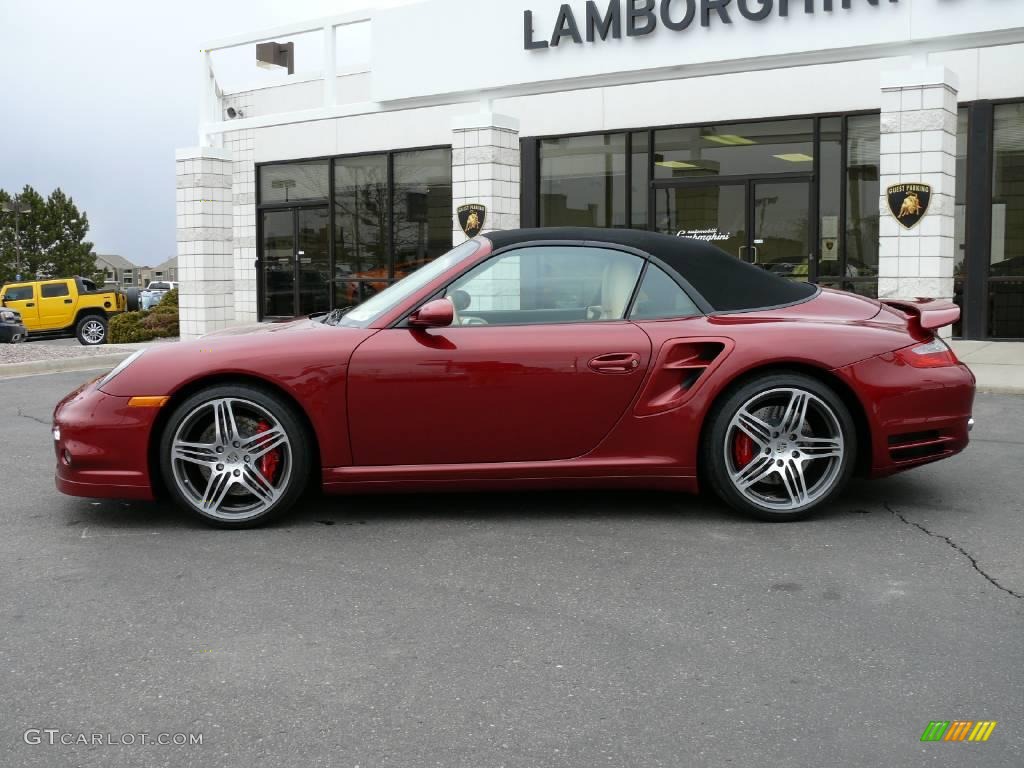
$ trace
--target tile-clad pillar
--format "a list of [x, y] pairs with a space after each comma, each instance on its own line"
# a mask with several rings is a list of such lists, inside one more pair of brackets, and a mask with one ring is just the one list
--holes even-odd
[[[957, 106], [957, 82], [955, 74], [943, 67], [910, 69], [885, 73], [882, 77], [880, 212], [879, 298], [911, 298], [915, 297], [952, 298], [955, 257], [955, 205]], [[891, 186], [904, 184], [930, 186], [930, 200], [924, 216], [911, 228], [904, 227], [889, 209], [888, 191]]]
[[457, 245], [467, 239], [459, 225], [458, 210], [460, 206], [477, 203], [487, 207], [483, 231], [511, 229], [520, 227], [520, 169], [519, 124], [515, 118], [488, 112], [482, 112], [454, 119], [452, 132], [453, 244]]
[[232, 153], [222, 148], [201, 147], [177, 150], [176, 157], [177, 200], [176, 206], [179, 297], [180, 335], [183, 340], [193, 339], [211, 331], [226, 327], [234, 318], [233, 288], [234, 282], [232, 243]]

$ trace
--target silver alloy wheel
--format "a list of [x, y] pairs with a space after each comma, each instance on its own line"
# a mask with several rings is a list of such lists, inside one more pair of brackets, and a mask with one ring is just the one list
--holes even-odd
[[[239, 398], [219, 398], [199, 405], [189, 413], [176, 430], [171, 445], [171, 463], [175, 482], [185, 499], [202, 514], [224, 521], [239, 522], [250, 520], [267, 512], [287, 489], [293, 466], [291, 443], [281, 423], [264, 407], [250, 400]], [[260, 463], [275, 450], [274, 472], [268, 478]]]
[[82, 337], [90, 344], [98, 344], [102, 343], [105, 337], [105, 329], [103, 323], [98, 320], [87, 320], [82, 327]]
[[[845, 439], [838, 419], [831, 406], [815, 394], [805, 390], [787, 387], [768, 390], [752, 397], [741, 406], [728, 425], [724, 448], [726, 466], [732, 483], [736, 490], [752, 503], [772, 511], [791, 512], [809, 506], [829, 493], [840, 475], [845, 453]], [[742, 463], [737, 456], [737, 442], [746, 439], [752, 443], [751, 458]]]

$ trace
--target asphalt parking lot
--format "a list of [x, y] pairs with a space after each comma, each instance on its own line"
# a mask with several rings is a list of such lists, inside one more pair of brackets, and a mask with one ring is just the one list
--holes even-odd
[[[53, 488], [49, 414], [59, 397], [93, 374], [73, 373], [0, 380], [0, 766], [472, 766], [1020, 766], [1024, 760], [1024, 397], [978, 395], [973, 445], [959, 457], [883, 481], [855, 483], [827, 513], [806, 523], [768, 526], [736, 517], [712, 500], [651, 493], [572, 493], [314, 498], [296, 515], [264, 530], [214, 531], [168, 506], [61, 497]], [[62, 734], [202, 734], [203, 745], [73, 745], [25, 744], [27, 729], [56, 729]], [[930, 720], [998, 720], [987, 744], [919, 742]]]

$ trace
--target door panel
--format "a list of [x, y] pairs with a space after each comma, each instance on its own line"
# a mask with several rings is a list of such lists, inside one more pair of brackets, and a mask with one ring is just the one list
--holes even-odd
[[5, 301], [3, 307], [19, 312], [26, 327], [29, 331], [39, 330], [38, 288], [33, 285], [20, 285], [18, 286], [7, 286], [4, 293]]
[[[556, 326], [456, 327], [426, 331], [395, 328], [378, 332], [358, 348], [350, 361], [348, 396], [349, 426], [356, 465], [408, 465], [553, 460], [577, 457], [594, 449], [614, 426], [634, 398], [650, 362], [651, 349], [649, 337], [633, 323], [597, 322]], [[593, 358], [616, 353], [637, 353], [639, 363], [628, 372], [592, 370], [588, 365]]]
[[39, 288], [39, 297], [38, 301], [39, 313], [39, 329], [56, 329], [65, 328], [71, 324], [74, 318], [74, 302], [65, 281], [53, 283], [43, 283]]
[[752, 183], [753, 219], [752, 225], [754, 262], [774, 273], [798, 280], [808, 280], [810, 246], [808, 225], [811, 202], [811, 186], [809, 182], [794, 182], [756, 182]]
[[262, 268], [263, 316], [295, 316], [295, 268], [294, 264], [295, 252], [294, 213], [290, 210], [282, 211], [265, 211], [262, 215]]

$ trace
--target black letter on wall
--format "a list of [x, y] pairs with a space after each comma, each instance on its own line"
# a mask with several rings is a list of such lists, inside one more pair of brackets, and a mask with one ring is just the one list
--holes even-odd
[[670, 16], [670, 7], [672, 0], [662, 0], [660, 12], [662, 23], [669, 29], [676, 31], [680, 31], [688, 27], [692, 22], [695, 16], [696, 10], [696, 0], [681, 0], [686, 4], [686, 9], [682, 18], [678, 21], [673, 21]]
[[530, 50], [547, 48], [548, 44], [547, 40], [535, 41], [533, 38], [533, 24], [532, 11], [526, 10], [524, 13], [524, 50]]
[[606, 15], [602, 17], [594, 0], [589, 0], [586, 4], [586, 40], [592, 43], [595, 39], [595, 33], [603, 40], [607, 39], [610, 30], [613, 39], [621, 39], [621, 17], [619, 0], [610, 0]]
[[[627, 36], [641, 36], [653, 32], [656, 27], [657, 21], [653, 9], [655, 4], [655, 0], [642, 0], [643, 4], [643, 8], [637, 8], [636, 5], [637, 0], [627, 0], [628, 4], [627, 21]], [[643, 18], [645, 20], [642, 26], [637, 24], [637, 20]]]
[[732, 23], [727, 11], [726, 7], [732, 0], [701, 0], [701, 25], [705, 27], [709, 26], [709, 19], [712, 11], [717, 11], [720, 18], [723, 23]]
[[[773, 0], [738, 0], [738, 4], [740, 13], [744, 18], [755, 21], [759, 21], [765, 19], [771, 12], [773, 5]], [[748, 7], [751, 2], [756, 2], [760, 3], [760, 8], [756, 10], [752, 10]]]
[[561, 38], [567, 36], [571, 37], [574, 43], [580, 43], [582, 42], [579, 32], [571, 7], [567, 4], [562, 4], [556, 22], [554, 32], [551, 41], [551, 46], [559, 46]]

